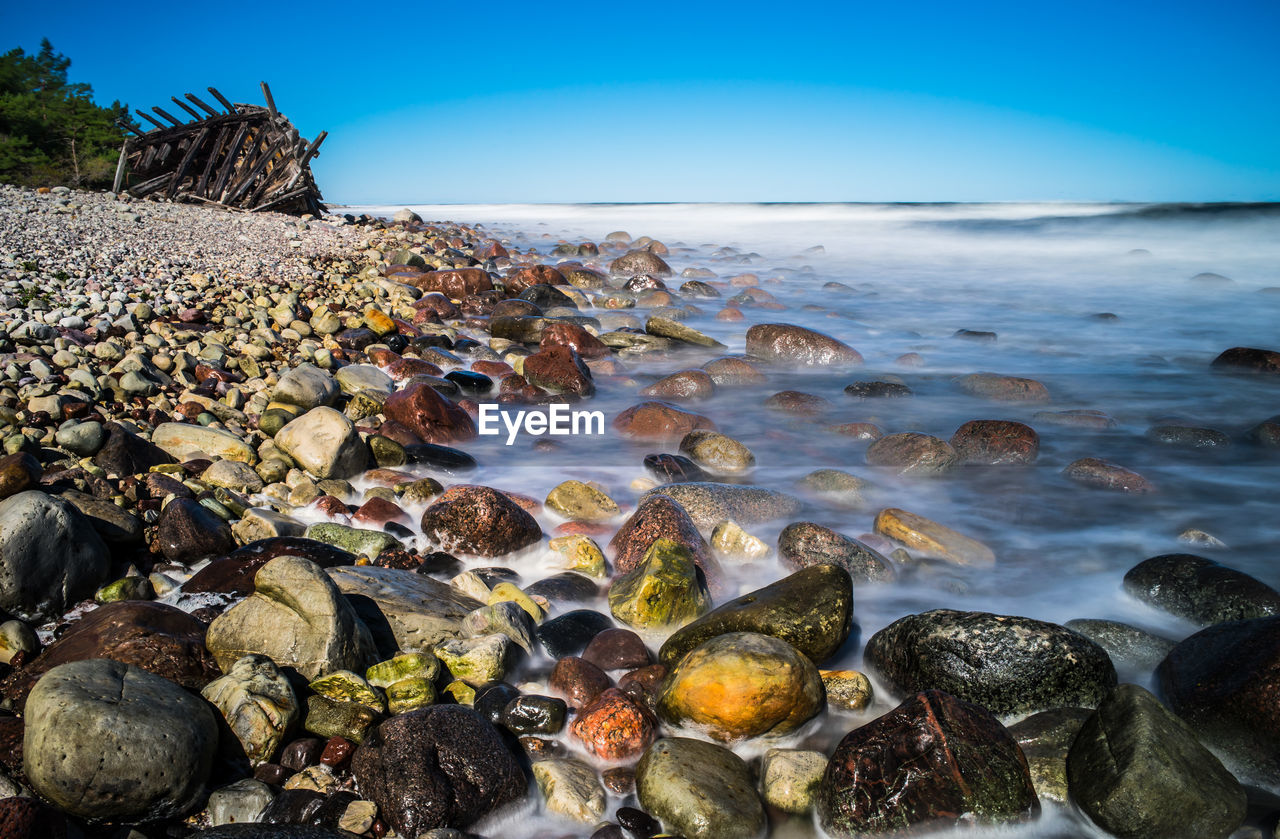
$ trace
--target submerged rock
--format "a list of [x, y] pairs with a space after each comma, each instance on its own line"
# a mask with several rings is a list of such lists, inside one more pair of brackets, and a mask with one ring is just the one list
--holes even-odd
[[896, 508], [886, 508], [877, 514], [873, 527], [877, 533], [901, 543], [910, 550], [921, 555], [939, 558], [957, 565], [988, 568], [996, 564], [995, 554], [988, 546], [920, 515]]
[[756, 324], [748, 329], [746, 337], [746, 350], [748, 355], [763, 359], [809, 366], [843, 364], [862, 364], [863, 358], [858, 351], [831, 336], [792, 324]]
[[1188, 554], [1170, 554], [1148, 558], [1125, 573], [1124, 588], [1129, 594], [1146, 603], [1176, 616], [1203, 624], [1263, 617], [1280, 614], [1280, 593], [1253, 577], [1205, 558]]
[[683, 738], [663, 738], [650, 747], [636, 768], [636, 786], [641, 805], [673, 830], [690, 839], [755, 839], [767, 825], [764, 809], [755, 790], [750, 770], [745, 762], [731, 751], [707, 742]]
[[896, 575], [891, 560], [859, 541], [812, 522], [792, 522], [780, 533], [778, 541], [778, 556], [789, 569], [801, 569], [825, 564], [841, 567], [856, 583], [892, 581]]
[[700, 530], [710, 532], [718, 523], [731, 520], [746, 526], [789, 516], [798, 513], [802, 506], [800, 501], [792, 496], [763, 487], [709, 482], [691, 482], [661, 486], [647, 492], [641, 497], [641, 503], [655, 495], [662, 494], [671, 497], [683, 508]]
[[643, 630], [653, 630], [684, 625], [710, 608], [711, 600], [704, 581], [700, 579], [692, 554], [680, 544], [666, 538], [659, 538], [652, 543], [641, 562], [634, 569], [617, 577], [610, 588], [608, 598], [611, 611], [615, 618], [632, 627]]

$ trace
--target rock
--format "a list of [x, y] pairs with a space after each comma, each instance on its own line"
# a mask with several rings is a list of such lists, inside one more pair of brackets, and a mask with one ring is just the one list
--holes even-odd
[[73, 490], [63, 490], [57, 495], [75, 506], [109, 547], [133, 547], [142, 544], [144, 534], [142, 522], [127, 510], [107, 500]]
[[829, 706], [850, 711], [863, 711], [869, 706], [873, 697], [873, 691], [870, 681], [865, 674], [851, 670], [828, 671], [820, 669], [819, 673], [826, 691]]
[[845, 394], [860, 400], [879, 398], [902, 398], [912, 396], [912, 391], [905, 385], [897, 382], [885, 381], [859, 381], [847, 385], [844, 389]]
[[1188, 554], [1169, 554], [1150, 558], [1136, 565], [1124, 575], [1124, 588], [1132, 596], [1163, 611], [1200, 624], [1208, 624], [1270, 616], [1280, 614], [1280, 592], [1249, 575], [1205, 558]]
[[109, 477], [118, 477], [131, 476], [146, 472], [156, 465], [173, 462], [173, 458], [155, 445], [126, 430], [116, 422], [106, 423], [105, 430], [107, 435], [106, 442], [94, 457], [94, 463], [105, 471]]
[[574, 656], [567, 656], [558, 660], [548, 679], [548, 684], [552, 691], [564, 697], [571, 708], [578, 709], [590, 704], [605, 690], [612, 686], [612, 681], [601, 669], [584, 659]]
[[279, 749], [286, 734], [298, 720], [299, 702], [290, 684], [271, 659], [263, 655], [251, 654], [236, 661], [225, 675], [211, 682], [200, 692], [221, 713], [230, 729], [240, 743], [251, 764], [256, 765], [271, 760]]
[[485, 605], [450, 586], [426, 575], [407, 570], [370, 566], [350, 567], [330, 568], [329, 576], [351, 605], [362, 622], [369, 627], [377, 648], [390, 654], [400, 650], [408, 652], [425, 652], [446, 641], [462, 636], [462, 622], [467, 615]]
[[235, 540], [229, 525], [203, 505], [189, 498], [173, 498], [161, 511], [157, 521], [154, 545], [165, 558], [174, 563], [187, 564], [206, 557], [227, 554], [235, 548]]
[[383, 412], [387, 418], [408, 428], [424, 442], [445, 445], [457, 441], [464, 441], [477, 437], [477, 429], [470, 415], [458, 405], [441, 395], [429, 385], [412, 383], [387, 397]]
[[253, 592], [255, 575], [261, 567], [271, 560], [280, 556], [293, 556], [307, 559], [322, 567], [354, 564], [356, 557], [348, 552], [317, 541], [296, 536], [279, 536], [259, 540], [245, 545], [224, 558], [214, 560], [190, 578], [183, 586], [184, 593], [219, 593], [242, 597]]
[[373, 365], [355, 364], [343, 367], [337, 371], [335, 378], [340, 389], [346, 394], [355, 394], [365, 389], [389, 393], [394, 390], [394, 385], [390, 376]]
[[570, 727], [571, 734], [580, 741], [587, 751], [605, 760], [614, 761], [633, 758], [641, 753], [654, 741], [655, 725], [648, 711], [638, 705], [629, 697], [616, 688], [607, 688], [591, 703], [580, 709]]
[[1145, 435], [1147, 439], [1159, 444], [1173, 447], [1195, 449], [1220, 449], [1232, 445], [1231, 436], [1215, 429], [1175, 425], [1156, 425], [1148, 429]]
[[753, 560], [765, 558], [770, 552], [769, 546], [758, 538], [748, 533], [731, 520], [719, 524], [713, 530], [710, 542], [713, 551], [718, 557], [736, 560]]
[[916, 432], [905, 432], [885, 436], [873, 442], [864, 453], [868, 465], [892, 468], [897, 474], [927, 477], [935, 477], [951, 471], [959, 462], [959, 456], [949, 444], [939, 438]]
[[508, 635], [494, 633], [477, 638], [449, 640], [437, 645], [433, 651], [455, 679], [476, 688], [489, 682], [502, 680], [518, 661], [519, 648]]
[[457, 493], [450, 498], [444, 498], [426, 509], [422, 517], [421, 524], [423, 534], [443, 550], [490, 557], [501, 556], [524, 548], [541, 540], [542, 532], [536, 520], [507, 496], [491, 488], [482, 486], [454, 487]]
[[243, 462], [231, 460], [218, 460], [201, 474], [201, 481], [211, 486], [224, 488], [243, 493], [255, 493], [263, 490], [264, 482], [254, 469]]
[[547, 496], [545, 505], [569, 519], [592, 522], [609, 520], [620, 513], [619, 507], [608, 495], [592, 486], [575, 480], [569, 480], [557, 485]]
[[620, 628], [609, 628], [598, 633], [586, 647], [582, 654], [583, 658], [605, 671], [638, 669], [650, 665], [653, 660], [642, 638], [636, 633], [628, 629]]
[[516, 602], [499, 602], [479, 608], [470, 614], [463, 620], [461, 627], [464, 637], [473, 638], [499, 633], [516, 643], [529, 655], [533, 655], [534, 634], [536, 625], [534, 619]]
[[648, 334], [706, 348], [719, 349], [725, 348], [724, 344], [674, 319], [660, 316], [655, 314], [646, 320], [645, 329]]
[[509, 701], [502, 711], [500, 720], [502, 725], [514, 734], [521, 735], [555, 735], [563, 729], [568, 706], [563, 700], [552, 697], [525, 694], [515, 697]]
[[1040, 811], [1025, 758], [1010, 734], [989, 711], [935, 689], [911, 695], [897, 708], [844, 736], [828, 763], [819, 789], [817, 810], [822, 829], [835, 838], [882, 834], [971, 821], [987, 824], [1026, 820]]
[[589, 369], [576, 352], [568, 347], [559, 345], [549, 345], [524, 359], [522, 373], [529, 383], [555, 394], [568, 393], [584, 397], [591, 397], [596, 389]]
[[680, 444], [680, 451], [686, 454], [697, 464], [720, 474], [738, 474], [749, 470], [755, 465], [755, 456], [744, 444], [728, 436], [715, 431], [703, 430], [694, 430], [685, 435]]
[[574, 351], [583, 359], [605, 358], [611, 355], [610, 349], [580, 325], [565, 321], [554, 321], [546, 324], [543, 328], [539, 344], [543, 348], [551, 346], [564, 346]]
[[779, 534], [778, 553], [785, 566], [794, 570], [824, 564], [835, 565], [846, 571], [855, 582], [882, 582], [894, 579], [895, 571], [891, 561], [865, 544], [823, 526], [810, 522], [793, 522]]
[[17, 452], [0, 458], [0, 500], [6, 499], [21, 492], [37, 488], [43, 472], [40, 462], [29, 452]]
[[257, 454], [254, 448], [233, 433], [219, 429], [195, 424], [170, 422], [158, 425], [152, 433], [152, 443], [166, 453], [179, 461], [184, 462], [204, 457], [237, 460], [251, 465], [257, 462]]
[[690, 839], [753, 839], [763, 832], [767, 824], [764, 809], [756, 792], [750, 770], [743, 760], [727, 749], [705, 741], [682, 738], [665, 738], [653, 744], [645, 753], [636, 768], [636, 786], [641, 805], [673, 831]]
[[322, 568], [309, 560], [291, 556], [281, 556], [268, 562], [256, 573], [254, 593], [216, 618], [209, 626], [206, 643], [225, 673], [247, 653], [265, 654], [282, 667], [291, 667], [308, 680], [334, 670], [353, 670], [361, 672], [377, 660], [376, 649], [369, 631]]
[[172, 682], [133, 666], [106, 659], [66, 663], [46, 673], [33, 690], [27, 702], [23, 743], [24, 771], [34, 791], [70, 814], [95, 821], [110, 820], [146, 821], [183, 816], [199, 803], [210, 771], [219, 733], [212, 714], [204, 703]]
[[683, 370], [669, 375], [640, 391], [640, 395], [660, 399], [706, 399], [715, 394], [715, 384], [706, 372], [699, 370]]
[[335, 409], [327, 407], [316, 407], [285, 425], [274, 437], [275, 444], [309, 473], [319, 478], [349, 478], [363, 472], [368, 462], [368, 449], [359, 436], [351, 420]]
[[9, 665], [19, 653], [23, 654], [28, 661], [40, 651], [40, 642], [32, 629], [24, 622], [17, 620], [8, 620], [0, 624], [0, 662]]
[[1214, 751], [1240, 780], [1274, 791], [1280, 790], [1280, 616], [1219, 623], [1195, 633], [1177, 645], [1157, 669], [1156, 674], [1161, 694], [1170, 709], [1191, 726], [1202, 743]]
[[311, 364], [304, 364], [291, 368], [281, 377], [273, 392], [273, 401], [295, 406], [307, 412], [316, 407], [333, 405], [339, 396], [339, 387], [337, 382], [325, 371]]
[[1085, 636], [1104, 649], [1118, 669], [1128, 669], [1145, 675], [1153, 671], [1175, 646], [1174, 642], [1121, 622], [1093, 619], [1074, 619], [1063, 624], [1068, 628]]
[[307, 731], [325, 738], [340, 737], [355, 743], [362, 743], [380, 716], [378, 711], [360, 703], [337, 700], [318, 694], [313, 694], [307, 698], [307, 713], [303, 727]]
[[1066, 760], [1069, 750], [1081, 726], [1093, 713], [1091, 709], [1065, 707], [1037, 713], [1009, 727], [1009, 731], [1023, 751], [1037, 795], [1064, 806], [1069, 800]]
[[624, 624], [642, 630], [654, 630], [681, 626], [707, 611], [712, 603], [705, 582], [699, 578], [692, 553], [681, 544], [665, 538], [658, 538], [651, 545], [640, 563], [633, 569], [616, 577], [609, 590], [608, 599], [612, 615]]
[[728, 633], [747, 632], [770, 636], [787, 642], [817, 665], [831, 657], [847, 638], [853, 626], [853, 599], [852, 582], [847, 571], [837, 565], [819, 564], [798, 571], [776, 582], [727, 602], [680, 629], [668, 638], [659, 651], [659, 660], [670, 667], [675, 665], [697, 646], [710, 639]]
[[179, 609], [165, 604], [141, 601], [127, 601], [103, 605], [73, 624], [32, 662], [10, 674], [3, 683], [3, 693], [20, 707], [37, 680], [54, 668], [71, 662], [95, 659], [109, 659], [140, 668], [197, 692], [219, 675], [216, 663], [204, 645], [205, 629], [199, 621]]
[[102, 425], [97, 422], [79, 422], [72, 420], [60, 425], [55, 436], [55, 440], [58, 445], [75, 455], [82, 457], [87, 457], [96, 454], [103, 446], [106, 436]]
[[1077, 409], [1061, 411], [1042, 411], [1034, 413], [1033, 418], [1036, 422], [1057, 426], [1093, 429], [1102, 429], [1115, 427], [1117, 423], [1115, 419], [1100, 411], [1088, 409]]
[[611, 275], [631, 277], [642, 275], [650, 275], [660, 277], [672, 276], [672, 271], [669, 265], [658, 256], [649, 251], [641, 249], [629, 251], [611, 262], [609, 268]]
[[594, 769], [581, 761], [573, 759], [551, 759], [534, 762], [531, 767], [534, 778], [545, 800], [547, 811], [590, 825], [599, 822], [604, 815], [606, 803], [606, 795]]
[[1214, 368], [1238, 372], [1265, 373], [1280, 373], [1280, 352], [1263, 349], [1240, 347], [1234, 347], [1224, 351], [1215, 358], [1211, 365]]
[[683, 508], [699, 530], [709, 532], [721, 522], [731, 520], [746, 526], [787, 517], [798, 513], [802, 506], [799, 500], [789, 495], [762, 487], [710, 482], [690, 482], [657, 487], [641, 496], [640, 503], [655, 495], [667, 495]]
[[451, 827], [463, 830], [488, 814], [524, 798], [527, 784], [522, 770], [494, 727], [472, 710], [458, 706], [440, 705], [402, 714], [383, 722], [361, 745], [353, 757], [352, 768], [362, 794], [377, 804], [380, 815], [400, 836], [413, 837], [436, 828]]
[[[230, 824], [211, 828], [189, 834], [194, 839], [350, 839], [350, 835], [337, 830], [311, 825], [280, 823], [273, 822], [268, 824], [251, 823], [243, 824]], [[263, 813], [264, 819], [271, 809], [270, 805]]]
[[1082, 635], [1055, 624], [1019, 617], [941, 609], [903, 617], [871, 637], [864, 653], [866, 662], [892, 688], [903, 693], [936, 688], [983, 707], [1000, 716], [1023, 715], [1057, 707], [1070, 706], [1094, 707], [1114, 688], [1117, 680], [1113, 664], [1103, 649]]
[[863, 358], [856, 350], [831, 336], [791, 324], [756, 324], [748, 329], [746, 337], [746, 351], [748, 355], [766, 360], [811, 366], [821, 365], [862, 364]]
[[380, 693], [371, 686], [359, 675], [350, 671], [338, 670], [313, 680], [307, 687], [313, 693], [337, 702], [349, 702], [363, 705], [381, 714], [385, 711], [385, 703]]
[[658, 442], [679, 439], [691, 431], [698, 429], [716, 430], [711, 420], [703, 416], [684, 411], [672, 405], [652, 401], [638, 404], [623, 411], [616, 416], [611, 425], [623, 436], [630, 439], [654, 441]]
[[308, 527], [304, 533], [305, 538], [312, 539], [322, 543], [334, 546], [357, 557], [362, 556], [372, 559], [387, 550], [399, 550], [403, 548], [403, 544], [385, 531], [351, 527], [331, 522], [321, 522]]
[[1043, 383], [1033, 379], [987, 373], [975, 373], [958, 379], [957, 382], [962, 390], [971, 395], [990, 400], [1012, 402], [1047, 402], [1050, 398], [1049, 392]]
[[750, 632], [732, 632], [713, 636], [680, 659], [662, 685], [657, 704], [660, 717], [670, 725], [689, 725], [719, 741], [728, 742], [765, 735], [784, 735], [801, 727], [824, 707], [825, 695], [820, 677], [812, 662], [788, 643], [777, 638]]
[[1155, 491], [1155, 487], [1142, 475], [1112, 463], [1096, 458], [1082, 458], [1071, 463], [1063, 470], [1063, 474], [1070, 479], [1090, 487], [1139, 494], [1143, 494]]
[[798, 481], [798, 487], [807, 493], [831, 505], [853, 509], [863, 508], [868, 500], [867, 495], [875, 489], [870, 482], [850, 473], [835, 469], [820, 469], [809, 473]]
[[963, 424], [950, 439], [949, 444], [955, 451], [961, 463], [986, 466], [1031, 464], [1036, 461], [1039, 449], [1039, 436], [1031, 427], [1019, 422], [1000, 420], [973, 420]]
[[875, 532], [901, 543], [914, 553], [940, 559], [961, 566], [989, 568], [995, 565], [995, 554], [988, 546], [920, 515], [896, 508], [886, 508], [877, 514], [874, 524]]
[[681, 544], [693, 555], [695, 563], [705, 570], [712, 565], [707, 546], [697, 527], [681, 505], [668, 495], [658, 493], [645, 495], [638, 504], [636, 510], [619, 529], [609, 544], [609, 548], [614, 551], [614, 566], [617, 574], [625, 574], [637, 567], [657, 538], [666, 538]]
[[1197, 741], [1195, 731], [1163, 707], [1155, 697], [1137, 685], [1120, 685], [1083, 724], [1066, 760], [1071, 797], [1094, 822], [1117, 837], [1172, 837], [1225, 839], [1244, 821], [1247, 797], [1236, 780], [1208, 750]]
[[579, 609], [562, 614], [543, 623], [536, 629], [536, 637], [549, 656], [555, 660], [581, 653], [596, 635], [614, 627], [614, 622], [608, 617], [598, 612], [586, 609]]
[[207, 808], [211, 826], [216, 827], [234, 824], [243, 824], [249, 826], [258, 821], [261, 814], [271, 803], [274, 797], [268, 785], [256, 779], [246, 778], [213, 791], [209, 796]]
[[73, 603], [91, 596], [107, 577], [110, 559], [107, 547], [83, 515], [70, 502], [30, 489], [0, 501], [0, 609], [24, 619], [57, 618]]
[[820, 752], [795, 749], [783, 749], [773, 748], [765, 753], [760, 767], [761, 786], [765, 803], [785, 813], [800, 815], [806, 814], [812, 807], [827, 764], [827, 757]]

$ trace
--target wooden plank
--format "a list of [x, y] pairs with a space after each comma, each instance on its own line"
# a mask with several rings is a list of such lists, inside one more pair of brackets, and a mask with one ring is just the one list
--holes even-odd
[[194, 191], [197, 196], [203, 197], [207, 195], [206, 189], [210, 175], [225, 144], [230, 130], [229, 126], [224, 125], [219, 129], [219, 133], [211, 150], [200, 178]]
[[263, 211], [306, 195], [311, 187], [303, 187], [278, 196], [266, 202], [252, 208], [253, 212]]
[[176, 97], [171, 97], [172, 101], [189, 114], [196, 122], [201, 121], [205, 118]]
[[127, 156], [127, 151], [130, 143], [127, 139], [122, 145], [113, 182], [112, 192], [118, 194], [123, 181]]
[[278, 112], [268, 84], [264, 80], [260, 84], [269, 112], [273, 117], [278, 115]]
[[141, 110], [136, 110], [137, 114], [151, 123], [156, 126], [156, 128], [163, 130], [169, 128]]
[[198, 107], [205, 111], [211, 116], [215, 117], [220, 115], [220, 112], [216, 111], [206, 103], [192, 93], [187, 93], [183, 95]]
[[204, 125], [196, 137], [189, 145], [183, 158], [178, 167], [174, 170], [171, 181], [167, 190], [167, 194], [171, 199], [176, 193], [179, 185], [199, 150], [204, 143], [211, 131], [210, 126]]
[[163, 166], [172, 152], [173, 151], [173, 147], [172, 143], [166, 142], [159, 145], [156, 162], [157, 165]]
[[151, 110], [176, 126], [183, 126], [184, 124], [182, 121], [178, 120], [157, 106], [153, 106]]
[[168, 172], [139, 184], [128, 191], [136, 197], [143, 197], [148, 194], [163, 186], [170, 176]]
[[226, 203], [234, 203], [265, 168], [267, 164], [271, 161], [286, 142], [286, 138], [280, 137], [266, 153], [262, 155], [253, 167], [225, 200]]
[[207, 194], [211, 197], [220, 197], [224, 191], [226, 183], [233, 170], [242, 145], [249, 128], [248, 121], [242, 123], [233, 141], [213, 189]]
[[322, 131], [310, 145], [300, 160], [299, 163], [300, 168], [298, 173], [286, 188], [287, 189], [292, 188], [305, 171], [308, 163], [318, 152], [321, 145], [327, 137], [327, 131]]
[[209, 86], [207, 89], [210, 94], [231, 114], [237, 113], [235, 106], [222, 95], [216, 88]]

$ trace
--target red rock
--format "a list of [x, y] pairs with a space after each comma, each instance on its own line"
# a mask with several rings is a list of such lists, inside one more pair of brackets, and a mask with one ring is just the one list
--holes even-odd
[[637, 757], [654, 741], [656, 734], [655, 725], [648, 712], [614, 687], [602, 692], [593, 703], [582, 709], [570, 728], [572, 734], [580, 740], [589, 752], [606, 760], [622, 760]]
[[765, 400], [765, 406], [771, 409], [799, 415], [811, 416], [820, 414], [832, 408], [830, 401], [820, 395], [791, 390], [787, 390], [773, 394]]
[[1097, 458], [1082, 458], [1068, 465], [1062, 472], [1065, 476], [1075, 481], [1092, 487], [1138, 494], [1153, 492], [1156, 487], [1142, 475], [1117, 465]]
[[1063, 411], [1043, 412], [1037, 412], [1033, 418], [1036, 422], [1061, 426], [1102, 429], [1114, 427], [1118, 424], [1114, 419], [1101, 411], [1086, 409], [1076, 409]]
[[639, 565], [652, 543], [659, 538], [670, 538], [685, 547], [692, 553], [696, 564], [706, 572], [713, 566], [708, 546], [690, 517], [681, 505], [667, 495], [657, 493], [647, 497], [621, 527], [610, 542], [609, 547], [614, 553], [615, 574], [627, 573]]
[[99, 607], [72, 625], [63, 636], [51, 644], [29, 664], [6, 677], [1, 692], [20, 707], [25, 703], [27, 694], [41, 676], [56, 666], [75, 661], [103, 658], [137, 666], [197, 692], [221, 673], [214, 659], [204, 646], [205, 625], [176, 607], [147, 601], [123, 601]]
[[872, 443], [866, 451], [865, 458], [869, 465], [891, 468], [903, 475], [934, 476], [950, 471], [959, 461], [956, 451], [946, 442], [938, 438], [916, 432], [907, 432], [885, 436]]
[[364, 473], [362, 477], [376, 486], [393, 487], [406, 483], [411, 483], [417, 480], [417, 477], [409, 473], [387, 468], [375, 468]]
[[340, 499], [334, 496], [325, 494], [314, 501], [312, 506], [330, 518], [340, 518], [345, 519], [350, 516], [351, 511], [347, 504]]
[[817, 806], [821, 826], [830, 836], [843, 837], [896, 833], [918, 826], [940, 826], [976, 817], [979, 822], [992, 823], [1027, 819], [1039, 813], [1039, 804], [1025, 757], [1014, 739], [988, 710], [932, 689], [910, 697], [895, 709], [849, 733], [838, 745], [829, 762], [819, 788]]
[[523, 365], [523, 375], [529, 383], [554, 393], [570, 393], [588, 397], [594, 394], [595, 388], [589, 370], [575, 351], [566, 346], [553, 345], [542, 347], [538, 352], [525, 358]]
[[476, 360], [471, 367], [472, 371], [488, 376], [494, 379], [501, 379], [514, 374], [514, 369], [506, 362], [490, 360]]
[[603, 671], [618, 670], [631, 670], [653, 664], [653, 658], [641, 637], [632, 630], [621, 628], [605, 629], [594, 636], [582, 653], [583, 658]]
[[[542, 509], [542, 502], [531, 496], [506, 490], [495, 490], [532, 515], [538, 515]], [[439, 496], [436, 501], [450, 501], [462, 498], [470, 491], [479, 487], [481, 485], [467, 484], [458, 484], [451, 487]]]
[[710, 375], [702, 370], [683, 370], [669, 375], [640, 391], [640, 395], [665, 399], [699, 399], [708, 398], [715, 393], [715, 384]]
[[403, 524], [411, 523], [410, 517], [397, 505], [385, 499], [375, 496], [367, 501], [351, 515], [353, 525], [380, 528], [391, 522]]
[[377, 433], [394, 441], [403, 446], [420, 444], [424, 442], [415, 432], [402, 424], [393, 420], [387, 420], [378, 426]]
[[611, 357], [605, 358], [593, 359], [587, 361], [588, 366], [594, 375], [603, 375], [608, 376], [621, 375], [627, 372], [627, 368], [618, 359]]
[[505, 495], [492, 488], [480, 486], [452, 487], [424, 512], [421, 522], [423, 534], [443, 550], [490, 557], [501, 556], [536, 543], [543, 536], [540, 527], [530, 514]]
[[0, 500], [38, 486], [43, 474], [41, 463], [29, 452], [18, 452], [0, 458]]
[[831, 336], [791, 324], [757, 324], [748, 329], [746, 339], [747, 354], [765, 359], [810, 366], [838, 364], [860, 364], [864, 359], [856, 350]]
[[593, 359], [611, 356], [611, 350], [596, 337], [579, 325], [565, 321], [554, 321], [546, 325], [542, 332], [540, 347], [545, 348], [556, 345], [568, 347], [576, 352], [584, 359]]
[[351, 758], [357, 746], [349, 740], [339, 736], [333, 736], [326, 742], [319, 758], [321, 764], [338, 769], [344, 768]]
[[655, 276], [647, 274], [642, 274], [630, 278], [624, 285], [624, 290], [634, 293], [657, 290], [664, 291], [667, 289], [666, 285], [662, 280]]
[[379, 367], [388, 367], [402, 358], [398, 353], [384, 347], [371, 347], [366, 353], [371, 363]]
[[509, 257], [509, 253], [505, 247], [496, 240], [488, 239], [476, 245], [472, 253], [473, 258], [482, 261], [504, 257]]
[[389, 419], [400, 423], [408, 428], [425, 442], [446, 445], [452, 442], [469, 440], [477, 436], [475, 423], [465, 411], [426, 384], [415, 384], [389, 395], [383, 412]]
[[746, 359], [730, 356], [714, 359], [702, 365], [702, 369], [707, 372], [717, 387], [761, 384], [766, 381], [766, 375], [758, 369], [754, 363]]
[[453, 300], [482, 292], [493, 290], [492, 282], [487, 272], [478, 268], [465, 268], [461, 269], [431, 271], [412, 277], [406, 277], [405, 281], [426, 292], [436, 292], [444, 294]]
[[1034, 463], [1038, 456], [1039, 444], [1038, 434], [1031, 427], [1019, 422], [999, 420], [974, 420], [964, 423], [953, 435], [950, 444], [963, 463], [983, 465], [1025, 464]]
[[459, 310], [446, 295], [432, 292], [424, 295], [413, 303], [413, 308], [418, 312], [425, 312], [444, 320], [458, 318], [460, 315]]
[[663, 402], [649, 401], [631, 407], [618, 414], [613, 421], [613, 426], [622, 436], [639, 440], [661, 441], [681, 438], [690, 431], [697, 429], [718, 430], [713, 422], [707, 417], [685, 411]]
[[557, 526], [553, 532], [552, 536], [582, 535], [594, 538], [607, 535], [613, 531], [613, 527], [609, 524], [577, 521], [568, 521]]
[[522, 266], [512, 269], [508, 274], [505, 280], [508, 295], [517, 296], [530, 287], [536, 285], [561, 285], [566, 284], [564, 276], [555, 267], [540, 264]]
[[[0, 717], [0, 768], [12, 778], [18, 780], [22, 778], [24, 773], [23, 764], [24, 722], [21, 717]], [[4, 832], [0, 830], [0, 836], [8, 836]]]
[[443, 376], [443, 370], [435, 364], [420, 358], [407, 357], [391, 362], [386, 371], [393, 381], [404, 381], [415, 375]]
[[744, 273], [729, 278], [725, 281], [731, 286], [741, 288], [755, 286], [759, 281], [759, 276], [753, 273]]
[[[0, 800], [0, 836], [4, 839], [57, 839], [67, 836], [68, 832], [65, 815], [34, 798], [15, 797]], [[72, 835], [80, 835], [80, 831], [76, 830]]]
[[716, 314], [716, 320], [728, 322], [742, 322], [745, 318], [740, 309], [727, 306]]
[[559, 696], [563, 697], [571, 708], [578, 709], [590, 704], [604, 691], [612, 686], [612, 681], [599, 667], [579, 657], [569, 656], [559, 660], [553, 669], [548, 682], [550, 688]]

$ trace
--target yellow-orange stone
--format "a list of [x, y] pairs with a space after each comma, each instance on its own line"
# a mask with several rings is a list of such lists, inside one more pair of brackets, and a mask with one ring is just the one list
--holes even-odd
[[901, 543], [910, 549], [932, 557], [940, 558], [963, 566], [989, 567], [995, 565], [995, 555], [989, 546], [924, 517], [898, 508], [886, 508], [878, 514], [874, 523], [875, 532]]

